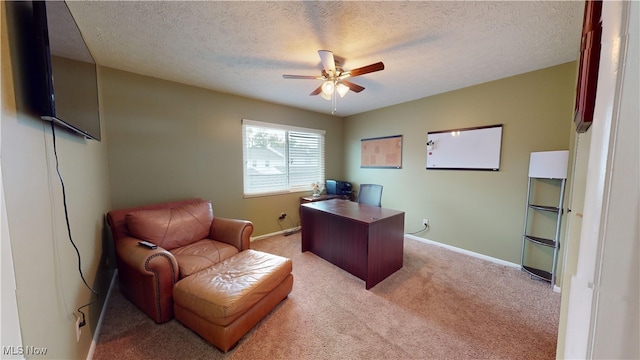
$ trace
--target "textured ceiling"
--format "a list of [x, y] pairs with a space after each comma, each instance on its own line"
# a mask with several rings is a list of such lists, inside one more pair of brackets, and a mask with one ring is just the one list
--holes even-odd
[[344, 98], [337, 98], [337, 116], [351, 115], [464, 87], [576, 60], [578, 56], [584, 2], [578, 1], [491, 2], [487, 1], [467, 2], [448, 1], [434, 2], [324, 2], [290, 1], [277, 2], [159, 1], [69, 1], [68, 5], [96, 61], [100, 65], [219, 91], [324, 113], [332, 113], [332, 102], [308, 94], [320, 85], [321, 81], [283, 79], [282, 74], [320, 75], [322, 67], [317, 51], [321, 49], [331, 50], [346, 70], [382, 61], [386, 70], [352, 78], [351, 81], [365, 87], [362, 93], [349, 92]]

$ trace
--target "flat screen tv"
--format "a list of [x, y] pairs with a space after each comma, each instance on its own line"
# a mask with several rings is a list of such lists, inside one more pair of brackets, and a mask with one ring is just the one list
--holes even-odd
[[100, 141], [101, 136], [96, 64], [69, 9], [64, 1], [33, 1], [34, 36], [35, 73], [32, 94], [37, 98], [34, 102], [42, 119], [54, 122], [80, 134], [84, 137]]

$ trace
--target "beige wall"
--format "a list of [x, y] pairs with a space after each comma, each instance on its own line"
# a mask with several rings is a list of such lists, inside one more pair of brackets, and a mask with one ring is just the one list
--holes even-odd
[[[87, 282], [100, 292], [101, 297], [97, 303], [86, 309], [87, 326], [83, 327], [80, 342], [76, 341], [75, 320], [76, 309], [89, 301], [90, 293], [80, 278], [76, 253], [68, 239], [63, 207], [62, 190], [56, 172], [50, 123], [42, 121], [37, 114], [29, 112], [24, 106], [25, 96], [20, 84], [21, 62], [11, 44], [16, 45], [13, 12], [7, 11], [6, 2], [2, 2], [2, 101], [1, 137], [2, 177], [6, 206], [6, 221], [15, 270], [16, 292], [22, 345], [48, 348], [47, 357], [59, 359], [83, 358], [87, 355], [106, 293], [110, 271], [103, 256], [103, 215], [110, 207], [106, 142], [87, 141], [60, 128], [56, 130], [57, 150], [66, 191], [72, 235], [82, 257], [82, 268]], [[19, 345], [6, 343], [3, 335], [3, 346]], [[3, 273], [7, 264], [2, 262]]]
[[[529, 159], [531, 151], [570, 150], [574, 90], [576, 78], [576, 66], [574, 62], [426, 98], [349, 117], [345, 121], [345, 177], [356, 184], [373, 182], [384, 185], [382, 206], [405, 211], [405, 232], [414, 232], [422, 229], [422, 218], [429, 218], [431, 229], [416, 235], [435, 241], [518, 264], [520, 263]], [[503, 124], [501, 165], [499, 171], [426, 170], [426, 132], [489, 125]], [[360, 169], [360, 139], [403, 134], [403, 169]]]
[[[299, 197], [310, 193], [297, 193], [265, 197], [243, 198], [243, 190], [241, 118], [326, 130], [326, 177], [341, 177], [343, 165], [343, 122], [341, 118], [301, 110], [129, 73], [103, 67], [101, 80], [104, 86], [103, 107], [109, 145], [110, 175], [114, 208], [119, 208], [190, 197], [200, 197], [212, 200], [216, 216], [250, 219], [255, 225], [254, 236], [272, 233], [296, 226], [299, 220], [298, 209]], [[282, 222], [278, 222], [278, 217], [284, 210], [289, 216]]]
[[[520, 263], [529, 153], [533, 151], [570, 149], [572, 111], [576, 70], [574, 62], [562, 65], [410, 102], [350, 117], [342, 119], [106, 68], [102, 69], [104, 115], [109, 141], [110, 175], [114, 208], [196, 196], [212, 199], [217, 216], [245, 218], [255, 222], [255, 236], [272, 233], [298, 224], [298, 198], [301, 193], [243, 199], [242, 188], [241, 118], [245, 118], [327, 130], [327, 178], [338, 178], [358, 183], [375, 182], [385, 185], [383, 206], [406, 211], [405, 231], [419, 231], [423, 217], [429, 218], [431, 229], [418, 236], [515, 263]], [[497, 172], [473, 171], [425, 171], [425, 142], [427, 131], [503, 124], [501, 169]], [[365, 138], [403, 134], [403, 168], [399, 170], [360, 169], [360, 139]], [[283, 211], [291, 216], [284, 222], [277, 222], [277, 216]], [[562, 269], [562, 254], [557, 268]], [[547, 261], [543, 251], [541, 262]]]

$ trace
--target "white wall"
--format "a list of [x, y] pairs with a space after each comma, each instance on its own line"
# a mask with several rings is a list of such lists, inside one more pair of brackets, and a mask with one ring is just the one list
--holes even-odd
[[564, 341], [564, 358], [597, 358], [640, 359], [640, 249], [638, 241], [640, 231], [638, 226], [640, 199], [640, 150], [638, 143], [640, 111], [638, 107], [639, 89], [639, 55], [640, 33], [638, 29], [640, 21], [639, 1], [626, 2], [605, 2], [603, 8], [603, 26], [602, 47], [595, 109], [588, 167], [584, 211], [576, 275], [570, 279], [566, 332], [559, 334], [559, 342]]
[[[2, 337], [2, 346], [19, 346], [20, 337], [22, 345], [37, 348], [46, 348], [46, 358], [65, 359], [83, 358], [87, 355], [105, 295], [103, 274], [108, 274], [108, 267], [102, 259], [104, 236], [104, 215], [110, 208], [106, 136], [102, 142], [89, 141], [60, 128], [56, 128], [57, 153], [60, 171], [65, 183], [69, 220], [74, 241], [81, 255], [81, 264], [68, 238], [61, 184], [57, 174], [50, 123], [44, 121], [26, 105], [28, 97], [22, 75], [27, 71], [17, 49], [21, 43], [17, 35], [19, 8], [31, 4], [26, 2], [4, 2], [0, 3], [2, 10], [2, 110], [0, 144], [2, 182], [6, 211], [0, 217], [4, 222], [2, 230], [2, 249], [3, 297], [8, 294], [11, 338]], [[76, 309], [90, 301], [92, 293], [85, 287], [78, 270], [80, 266], [89, 285], [98, 288], [103, 297], [85, 310], [87, 326], [83, 327], [80, 340], [76, 340]], [[12, 272], [15, 276], [15, 292], [10, 280], [5, 284], [5, 273], [10, 276]], [[11, 298], [15, 298], [19, 319], [19, 331], [16, 324], [17, 318]], [[8, 241], [11, 252], [4, 252]], [[4, 331], [5, 319], [3, 315], [2, 324]]]
[[[8, 222], [6, 211], [3, 180], [1, 168], [2, 164], [2, 129], [0, 125], [0, 251], [2, 268], [1, 273], [1, 315], [0, 342], [2, 346], [13, 346], [17, 348], [22, 346], [22, 341], [20, 328], [16, 295], [16, 285], [12, 251], [9, 237]], [[13, 80], [7, 48], [3, 46], [0, 59], [2, 77], [0, 87], [2, 113], [2, 117], [16, 117], [15, 111], [9, 110], [15, 107], [15, 100], [13, 96]], [[7, 44], [6, 19], [6, 14], [3, 6], [0, 6], [2, 29], [1, 27], [2, 45]], [[2, 359], [20, 358], [20, 356], [11, 356], [3, 355]]]

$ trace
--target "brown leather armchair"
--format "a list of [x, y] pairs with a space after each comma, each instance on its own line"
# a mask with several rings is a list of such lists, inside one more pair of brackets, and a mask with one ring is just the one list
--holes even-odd
[[[199, 199], [184, 200], [110, 211], [107, 215], [107, 221], [112, 232], [117, 261], [120, 290], [122, 294], [156, 322], [163, 323], [173, 319], [173, 286], [179, 280], [245, 250], [250, 248], [250, 237], [253, 231], [253, 225], [250, 221], [214, 217], [210, 201]], [[142, 239], [158, 245], [154, 250], [138, 244]]]

